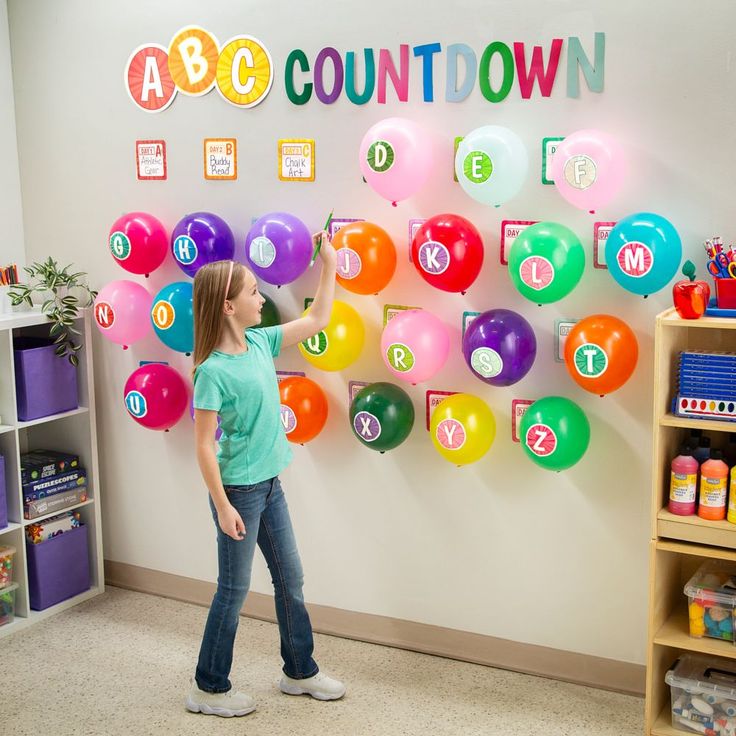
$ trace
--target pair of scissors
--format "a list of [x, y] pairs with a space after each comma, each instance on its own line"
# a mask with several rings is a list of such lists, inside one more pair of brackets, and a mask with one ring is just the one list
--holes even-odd
[[707, 261], [707, 268], [710, 274], [715, 278], [736, 278], [736, 262], [731, 262], [726, 254], [722, 252], [718, 252], [712, 259]]

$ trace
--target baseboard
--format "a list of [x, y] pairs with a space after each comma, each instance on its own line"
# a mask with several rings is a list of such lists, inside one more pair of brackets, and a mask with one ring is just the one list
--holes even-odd
[[[645, 666], [513, 641], [474, 633], [388, 617], [311, 604], [307, 606], [314, 630], [319, 633], [409, 650], [628, 694], [644, 696]], [[216, 586], [212, 583], [113, 561], [105, 560], [106, 584], [209, 607]], [[272, 622], [276, 621], [273, 596], [249, 592], [242, 615]]]

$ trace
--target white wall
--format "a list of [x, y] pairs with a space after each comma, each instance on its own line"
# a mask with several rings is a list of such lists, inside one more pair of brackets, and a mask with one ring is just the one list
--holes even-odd
[[[295, 452], [295, 462], [284, 475], [306, 571], [306, 597], [311, 602], [397, 617], [638, 663], [644, 662], [651, 428], [652, 339], [654, 315], [671, 303], [666, 290], [645, 301], [621, 291], [605, 272], [591, 269], [591, 220], [539, 183], [541, 138], [589, 126], [612, 130], [631, 152], [631, 172], [624, 193], [600, 218], [613, 220], [638, 210], [651, 210], [672, 218], [690, 255], [702, 263], [699, 241], [717, 232], [733, 237], [733, 105], [732, 4], [715, 0], [700, 14], [687, 3], [590, 3], [579, 0], [519, 3], [471, 0], [453, 5], [380, 1], [336, 3], [173, 3], [16, 0], [9, 3], [28, 258], [55, 254], [87, 269], [96, 287], [125, 276], [106, 251], [107, 228], [121, 212], [151, 210], [170, 227], [188, 210], [209, 209], [227, 218], [241, 244], [253, 216], [277, 209], [292, 211], [317, 230], [327, 212], [376, 220], [393, 234], [402, 254], [395, 280], [377, 299], [338, 294], [366, 314], [368, 346], [358, 364], [338, 375], [306, 369], [330, 394], [330, 422], [322, 438]], [[95, 346], [106, 558], [211, 581], [216, 577], [215, 535], [192, 451], [193, 433], [188, 418], [168, 434], [146, 432], [127, 417], [121, 398], [125, 379], [141, 359], [166, 359], [185, 370], [188, 364], [152, 339], [126, 352], [99, 337]], [[439, 68], [435, 104], [422, 103], [417, 63], [412, 62], [411, 103], [355, 107], [344, 98], [330, 108], [313, 101], [300, 109], [286, 101], [282, 67], [291, 48], [304, 47], [311, 59], [326, 44], [349, 50], [433, 41], [469, 43], [479, 54], [491, 40], [548, 44], [553, 37], [577, 35], [591, 51], [594, 31], [607, 33], [605, 93], [568, 99], [562, 67], [552, 98], [521, 101], [516, 84], [507, 101], [492, 107], [476, 88], [469, 100], [456, 106], [443, 102], [444, 71]], [[498, 418], [499, 432], [491, 452], [476, 465], [457, 470], [435, 454], [423, 425], [424, 387], [409, 387], [419, 418], [406, 444], [383, 456], [365, 450], [352, 436], [346, 420], [348, 380], [387, 380], [377, 349], [383, 303], [427, 304], [453, 327], [455, 350], [432, 388], [470, 391], [486, 399]], [[121, 81], [130, 50], [149, 40], [166, 45], [181, 25], [202, 24], [222, 41], [239, 32], [257, 36], [269, 47], [276, 64], [275, 86], [265, 103], [249, 111], [228, 106], [215, 92], [200, 100], [180, 96], [164, 114], [149, 117], [130, 103]], [[520, 298], [497, 259], [501, 218], [553, 219], [575, 228], [588, 247], [589, 264], [580, 287], [564, 301], [540, 309]], [[361, 183], [356, 160], [360, 139], [371, 123], [395, 113], [419, 119], [448, 140], [447, 174], [416, 198], [393, 210]], [[602, 311], [617, 314], [634, 326], [641, 344], [640, 364], [632, 381], [604, 400], [579, 390], [553, 358], [553, 321]], [[419, 279], [405, 258], [406, 220], [453, 210], [475, 221], [487, 237], [488, 254], [481, 276], [465, 297], [436, 292]], [[532, 161], [528, 183], [519, 197], [497, 212], [476, 205], [452, 182], [450, 140], [486, 122], [507, 125], [526, 141]], [[528, 317], [538, 333], [538, 362], [525, 380], [508, 390], [492, 389], [469, 375], [459, 351], [461, 313], [498, 306], [513, 308]], [[549, 394], [565, 394], [584, 406], [592, 425], [592, 443], [586, 458], [569, 472], [554, 475], [536, 468], [510, 440], [510, 408], [513, 397], [534, 399]], [[317, 183], [281, 184], [275, 174], [276, 139], [289, 136], [317, 138]], [[240, 179], [235, 183], [203, 181], [200, 149], [205, 136], [237, 136], [240, 147]], [[169, 148], [169, 181], [136, 182], [133, 164], [135, 138], [165, 138]], [[265, 289], [291, 317], [315, 286], [315, 273], [286, 289]], [[151, 279], [154, 288], [181, 277], [171, 262]], [[278, 361], [283, 370], [304, 370], [306, 365], [295, 349]], [[259, 561], [252, 589], [268, 593], [269, 577]]]
[[6, 0], [0, 0], [0, 140], [2, 144], [0, 148], [0, 221], [2, 228], [0, 239], [0, 268], [17, 262], [19, 269], [25, 264], [25, 254], [23, 232], [23, 221], [18, 160], [18, 150], [16, 144], [16, 128], [8, 17]]

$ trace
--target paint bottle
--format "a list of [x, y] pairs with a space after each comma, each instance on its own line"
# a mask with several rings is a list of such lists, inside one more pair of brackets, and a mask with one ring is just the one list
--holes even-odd
[[702, 436], [698, 440], [698, 445], [694, 453], [695, 458], [701, 465], [711, 457], [711, 441], [710, 437]]
[[731, 468], [730, 474], [729, 503], [727, 518], [729, 522], [736, 524], [736, 466]]
[[726, 509], [728, 474], [728, 467], [723, 460], [723, 454], [721, 450], [715, 448], [711, 453], [710, 459], [701, 465], [700, 492], [699, 499], [698, 516], [710, 520], [722, 520], [726, 518]]
[[696, 510], [698, 463], [692, 455], [692, 450], [682, 445], [677, 456], [672, 460], [668, 509], [671, 513], [683, 516], [694, 515]]

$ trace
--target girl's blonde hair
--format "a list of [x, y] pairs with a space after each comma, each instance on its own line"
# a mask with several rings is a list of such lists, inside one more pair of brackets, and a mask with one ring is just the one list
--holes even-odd
[[194, 348], [192, 376], [196, 370], [209, 356], [221, 340], [225, 322], [223, 310], [225, 300], [235, 298], [244, 286], [247, 269], [240, 263], [234, 261], [229, 289], [227, 283], [231, 260], [209, 263], [199, 269], [195, 275], [193, 290]]

